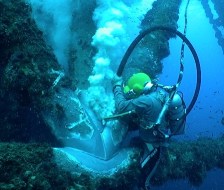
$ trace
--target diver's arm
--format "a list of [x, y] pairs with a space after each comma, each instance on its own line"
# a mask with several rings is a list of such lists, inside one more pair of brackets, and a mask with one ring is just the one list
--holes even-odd
[[122, 89], [123, 89], [122, 86], [118, 85], [116, 86], [115, 86], [113, 90], [115, 102], [116, 110], [117, 108], [118, 112], [121, 112], [132, 111], [134, 108], [131, 102], [131, 100], [126, 100], [126, 98], [124, 96]]

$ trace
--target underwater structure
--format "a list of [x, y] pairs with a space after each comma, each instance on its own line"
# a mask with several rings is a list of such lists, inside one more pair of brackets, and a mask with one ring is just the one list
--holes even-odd
[[[120, 166], [110, 174], [106, 173], [93, 175], [90, 171], [78, 164], [72, 168], [74, 172], [68, 172], [55, 163], [54, 150], [49, 145], [32, 143], [26, 144], [22, 143], [0, 143], [0, 167], [1, 171], [0, 176], [0, 188], [9, 190], [28, 189], [41, 189], [45, 190], [50, 189], [78, 189], [82, 190], [93, 189], [114, 189], [114, 190], [122, 188], [131, 189], [133, 185], [133, 182], [137, 181], [140, 174], [139, 165], [138, 163], [140, 155], [138, 150], [134, 151], [130, 156], [131, 164], [129, 165], [125, 164]], [[189, 183], [195, 186], [199, 186], [205, 177], [207, 172], [214, 168], [224, 169], [224, 164], [223, 160], [224, 152], [224, 145], [223, 137], [216, 139], [203, 138], [190, 142], [171, 142], [170, 146], [166, 151], [161, 160], [161, 163], [152, 179], [153, 185], [158, 186], [163, 184], [169, 180], [185, 179], [189, 181]]]
[[[133, 185], [138, 182], [140, 173], [139, 168], [140, 153], [137, 148], [122, 147], [122, 142], [127, 134], [127, 129], [116, 121], [103, 124], [101, 120], [91, 108], [88, 101], [88, 91], [84, 91], [88, 86], [87, 79], [94, 66], [92, 60], [98, 49], [92, 46], [91, 41], [96, 28], [91, 15], [97, 5], [96, 1], [88, 1], [88, 8], [84, 4], [73, 10], [74, 15], [80, 15], [73, 19], [74, 24], [78, 20], [83, 19], [87, 22], [82, 23], [82, 27], [72, 24], [71, 32], [76, 31], [75, 35], [71, 37], [72, 43], [67, 42], [68, 48], [62, 50], [68, 54], [67, 60], [64, 55], [58, 56], [57, 51], [50, 45], [53, 40], [48, 38], [50, 34], [44, 31], [36, 22], [35, 16], [41, 16], [44, 12], [41, 6], [34, 9], [30, 3], [32, 1], [20, 0], [16, 1], [10, 0], [1, 0], [0, 5], [0, 10], [2, 14], [0, 21], [0, 80], [0, 108], [1, 112], [0, 119], [1, 123], [0, 144], [0, 163], [1, 168], [0, 189], [108, 189], [117, 189], [122, 188], [131, 189]], [[169, 55], [169, 39], [174, 35], [169, 33], [157, 32], [143, 41], [136, 49], [135, 55], [141, 50], [140, 57], [135, 57], [127, 63], [128, 67], [124, 72], [125, 79], [140, 68], [154, 76], [162, 72], [162, 59]], [[172, 28], [177, 29], [178, 12], [180, 4], [179, 0], [170, 1], [158, 0], [153, 3], [152, 8], [142, 20], [141, 29], [163, 24]], [[155, 185], [168, 179], [190, 177], [190, 172], [183, 173], [189, 163], [194, 163], [195, 156], [190, 147], [185, 152], [189, 152], [190, 158], [179, 167], [179, 175], [171, 173], [177, 165], [175, 161], [184, 160], [179, 153], [185, 146], [184, 142], [177, 149], [175, 145], [176, 153], [168, 152], [164, 158], [170, 160], [160, 167], [161, 173], [157, 173], [154, 179]], [[203, 165], [197, 180], [201, 180], [207, 170], [212, 167], [221, 166], [222, 151], [213, 153], [217, 155], [217, 162], [209, 167]], [[54, 23], [53, 17], [48, 16], [46, 23]], [[147, 58], [148, 65], [141, 62], [137, 65], [135, 60], [145, 61]], [[58, 62], [66, 61], [66, 67]], [[194, 147], [201, 147], [200, 143], [196, 143]], [[167, 173], [167, 178], [160, 175]], [[151, 47], [145, 47], [149, 42]], [[192, 170], [197, 167], [192, 164]], [[220, 149], [224, 150], [221, 142]], [[167, 163], [171, 164], [168, 169]], [[158, 15], [163, 12], [162, 17]], [[144, 58], [146, 52], [148, 56]], [[205, 161], [206, 157], [202, 157]]]
[[209, 18], [209, 21], [212, 25], [215, 32], [215, 35], [218, 41], [219, 46], [221, 47], [223, 52], [224, 52], [224, 27], [223, 29], [224, 21], [223, 11], [224, 9], [224, 1], [220, 0], [211, 0], [211, 2], [210, 4], [208, 0], [201, 0], [202, 5], [205, 11], [206, 16]]

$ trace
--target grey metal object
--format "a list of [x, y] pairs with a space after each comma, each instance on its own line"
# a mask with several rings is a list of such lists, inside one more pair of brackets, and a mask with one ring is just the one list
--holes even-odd
[[103, 125], [100, 119], [96, 117], [96, 116], [88, 106], [86, 99], [87, 94], [83, 91], [78, 93], [65, 89], [60, 89], [57, 95], [54, 99], [53, 102], [56, 108], [50, 111], [49, 110], [43, 113], [46, 123], [51, 127], [53, 132], [57, 138], [61, 141], [64, 146], [80, 150], [88, 154], [103, 160], [108, 160], [112, 158], [119, 151], [121, 143], [123, 139], [127, 132], [127, 127], [121, 125], [118, 120], [107, 121], [105, 125]]

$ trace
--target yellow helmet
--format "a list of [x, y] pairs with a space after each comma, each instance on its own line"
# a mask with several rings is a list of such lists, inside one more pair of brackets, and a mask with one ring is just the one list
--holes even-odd
[[129, 79], [126, 86], [124, 88], [124, 93], [127, 94], [133, 94], [132, 97], [137, 97], [143, 92], [144, 88], [147, 83], [151, 83], [151, 79], [150, 78], [147, 74], [143, 73], [135, 73], [137, 74], [133, 74]]

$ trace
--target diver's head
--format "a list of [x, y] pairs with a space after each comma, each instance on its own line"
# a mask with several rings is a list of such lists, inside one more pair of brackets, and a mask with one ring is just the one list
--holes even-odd
[[128, 80], [127, 84], [128, 85], [124, 86], [124, 92], [127, 98], [136, 98], [142, 94], [146, 92], [149, 92], [153, 85], [150, 78], [147, 74], [143, 73], [140, 72], [140, 73], [133, 74]]

